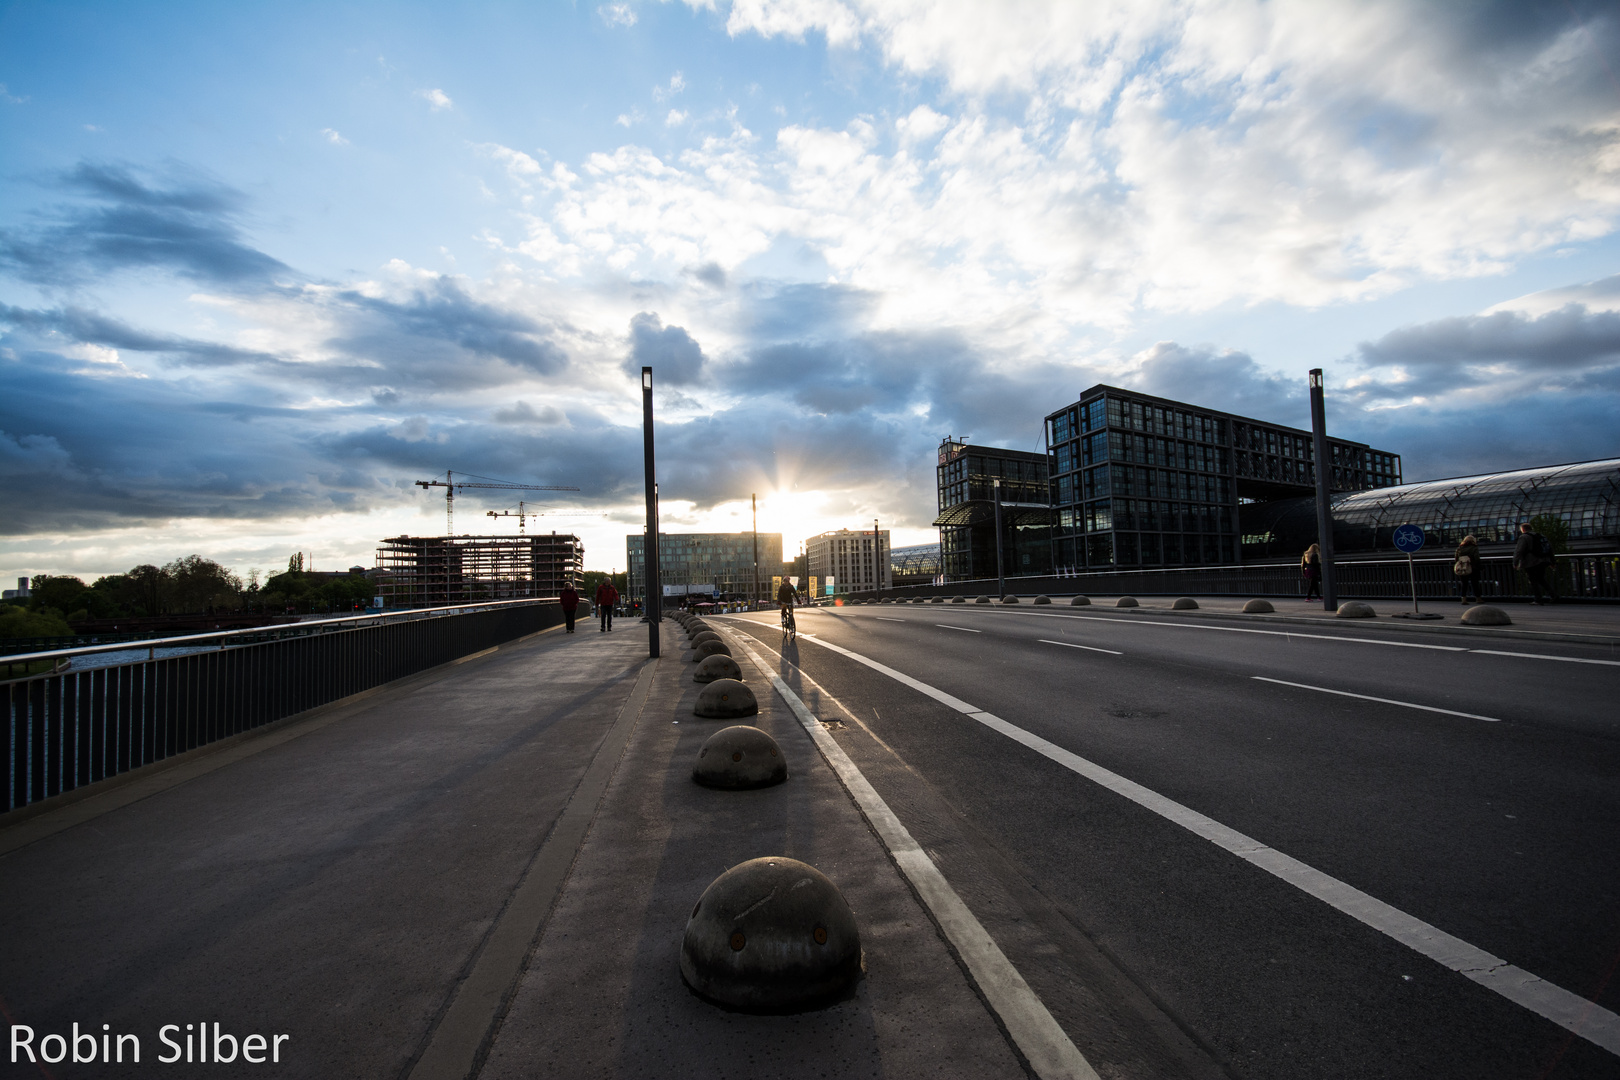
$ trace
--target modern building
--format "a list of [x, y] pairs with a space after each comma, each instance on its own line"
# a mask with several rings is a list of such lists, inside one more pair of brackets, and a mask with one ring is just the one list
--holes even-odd
[[[1061, 569], [1232, 564], [1241, 560], [1240, 507], [1313, 495], [1316, 475], [1311, 432], [1100, 384], [1085, 391], [1079, 401], [1046, 418], [1051, 503], [1056, 517], [1051, 541], [1053, 563]], [[1330, 438], [1330, 492], [1358, 492], [1401, 484], [1400, 456], [1349, 440]]]
[[495, 600], [557, 596], [565, 583], [575, 580], [582, 569], [583, 545], [575, 534], [546, 535], [394, 537], [383, 540], [375, 555], [377, 592], [389, 607], [413, 607]]
[[[686, 597], [745, 599], [753, 597], [756, 566], [754, 541], [757, 534], [757, 566], [762, 600], [770, 588], [772, 576], [781, 574], [783, 541], [781, 533], [701, 533], [681, 534], [659, 533], [660, 578], [663, 596], [679, 604]], [[627, 535], [628, 594], [632, 602], [639, 603], [645, 598], [645, 534]]]
[[[1537, 518], [1561, 520], [1566, 535], [1558, 538], [1573, 553], [1620, 550], [1620, 457], [1432, 481], [1331, 496], [1335, 555], [1395, 554], [1391, 534], [1401, 524], [1414, 524], [1425, 530], [1427, 547], [1447, 552], [1467, 535], [1474, 535], [1484, 549], [1496, 544], [1505, 549], [1515, 541], [1518, 524]], [[1294, 557], [1317, 538], [1316, 508], [1314, 496], [1243, 508], [1245, 558]]]
[[891, 574], [894, 586], [932, 583], [941, 575], [940, 544], [929, 544], [892, 549], [890, 559]]
[[940, 444], [937, 463], [938, 515], [933, 524], [940, 529], [941, 571], [948, 581], [997, 578], [996, 502], [999, 488], [1002, 563], [1001, 572], [1008, 576], [1042, 574], [1052, 572], [1052, 529], [1054, 518], [1048, 488], [1049, 466], [1046, 454], [976, 445], [949, 436]]
[[815, 596], [842, 596], [888, 589], [893, 586], [889, 531], [853, 531], [845, 529], [821, 534], [806, 539], [808, 576], [815, 585]]

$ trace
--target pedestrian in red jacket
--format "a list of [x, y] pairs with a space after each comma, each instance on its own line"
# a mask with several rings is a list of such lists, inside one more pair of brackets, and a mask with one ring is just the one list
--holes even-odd
[[559, 594], [560, 603], [565, 617], [566, 633], [571, 634], [575, 633], [575, 613], [581, 598], [571, 582], [566, 584]]
[[596, 594], [596, 602], [601, 619], [601, 632], [610, 632], [612, 628], [612, 619], [614, 607], [619, 599], [619, 594], [612, 584], [610, 579], [606, 579], [600, 584]]

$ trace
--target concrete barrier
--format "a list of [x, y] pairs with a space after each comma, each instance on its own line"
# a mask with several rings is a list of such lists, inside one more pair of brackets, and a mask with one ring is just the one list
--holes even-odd
[[1048, 605], [1052, 603], [1049, 597], [1043, 594], [1034, 598], [1033, 604], [1038, 605]]
[[1182, 597], [1175, 600], [1172, 605], [1172, 610], [1197, 610], [1200, 606], [1194, 599], [1187, 597]]
[[693, 662], [700, 662], [713, 655], [718, 654], [731, 655], [729, 647], [725, 642], [718, 639], [713, 639], [700, 642], [693, 649]]
[[697, 663], [693, 677], [694, 683], [707, 683], [723, 678], [741, 681], [743, 677], [740, 666], [730, 655], [717, 653], [706, 657]]
[[1506, 612], [1499, 608], [1488, 605], [1476, 605], [1465, 610], [1461, 617], [1461, 622], [1467, 625], [1476, 626], [1503, 626], [1512, 625], [1512, 620]]
[[977, 604], [988, 604], [991, 602], [988, 595], [979, 595], [973, 602]]
[[1115, 606], [1119, 608], [1135, 608], [1140, 606], [1138, 602], [1135, 598], [1128, 596], [1124, 596], [1117, 599]]
[[1340, 605], [1337, 610], [1336, 617], [1341, 618], [1370, 618], [1376, 616], [1376, 612], [1370, 605], [1360, 601], [1349, 601]]
[[748, 725], [733, 725], [716, 732], [705, 741], [693, 766], [692, 779], [703, 786], [731, 790], [757, 789], [783, 783], [788, 777], [786, 760], [779, 746], [769, 734], [758, 728]]
[[1015, 595], [1009, 594], [1001, 598], [1001, 603], [1005, 605], [1016, 604], [1020, 603], [1020, 599]]
[[693, 709], [694, 716], [715, 719], [737, 719], [758, 714], [758, 702], [752, 691], [741, 681], [723, 678], [709, 682], [699, 694]]
[[1082, 595], [1077, 595], [1070, 600], [1070, 606], [1091, 606], [1091, 601], [1089, 597]]
[[1276, 610], [1269, 600], [1258, 598], [1249, 600], [1245, 603], [1242, 610], [1246, 613], [1271, 613]]

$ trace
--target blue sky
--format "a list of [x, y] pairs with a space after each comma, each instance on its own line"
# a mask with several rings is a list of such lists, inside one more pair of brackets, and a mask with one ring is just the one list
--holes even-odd
[[[840, 0], [626, 3], [538, 5], [8, 3], [0, 13], [0, 472], [11, 495], [0, 533], [0, 574], [105, 573], [198, 551], [244, 572], [313, 550], [319, 568], [367, 564], [380, 536], [443, 530], [442, 504], [411, 481], [454, 471], [583, 489], [547, 503], [597, 514], [543, 523], [583, 533], [590, 567], [620, 566], [640, 512], [639, 364], [658, 371], [662, 486], [667, 528], [745, 528], [748, 494], [762, 496], [761, 524], [788, 539], [880, 518], [901, 543], [932, 541], [934, 447], [945, 434], [1034, 448], [1042, 417], [1102, 380], [1303, 424], [1305, 370], [1327, 368], [1334, 430], [1403, 454], [1409, 480], [1616, 454], [1620, 421], [1620, 26], [1611, 5], [1343, 3], [919, 3]], [[469, 495], [458, 503], [458, 531], [495, 531], [483, 513], [514, 501]]]

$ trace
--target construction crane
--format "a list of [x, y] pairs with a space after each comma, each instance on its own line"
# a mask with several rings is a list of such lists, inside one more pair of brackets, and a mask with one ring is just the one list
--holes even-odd
[[499, 482], [454, 481], [452, 471], [447, 471], [445, 481], [416, 481], [415, 484], [424, 488], [443, 487], [446, 491], [447, 535], [454, 536], [453, 523], [453, 501], [455, 491], [471, 488], [482, 489], [505, 489], [529, 491], [578, 491], [578, 487], [566, 486], [549, 486], [518, 484]]
[[525, 518], [556, 517], [605, 517], [606, 513], [585, 511], [526, 511], [524, 502], [520, 500], [517, 511], [506, 510], [498, 512], [489, 510], [486, 515], [495, 518], [513, 516], [519, 517], [519, 524], [520, 536], [525, 532]]

